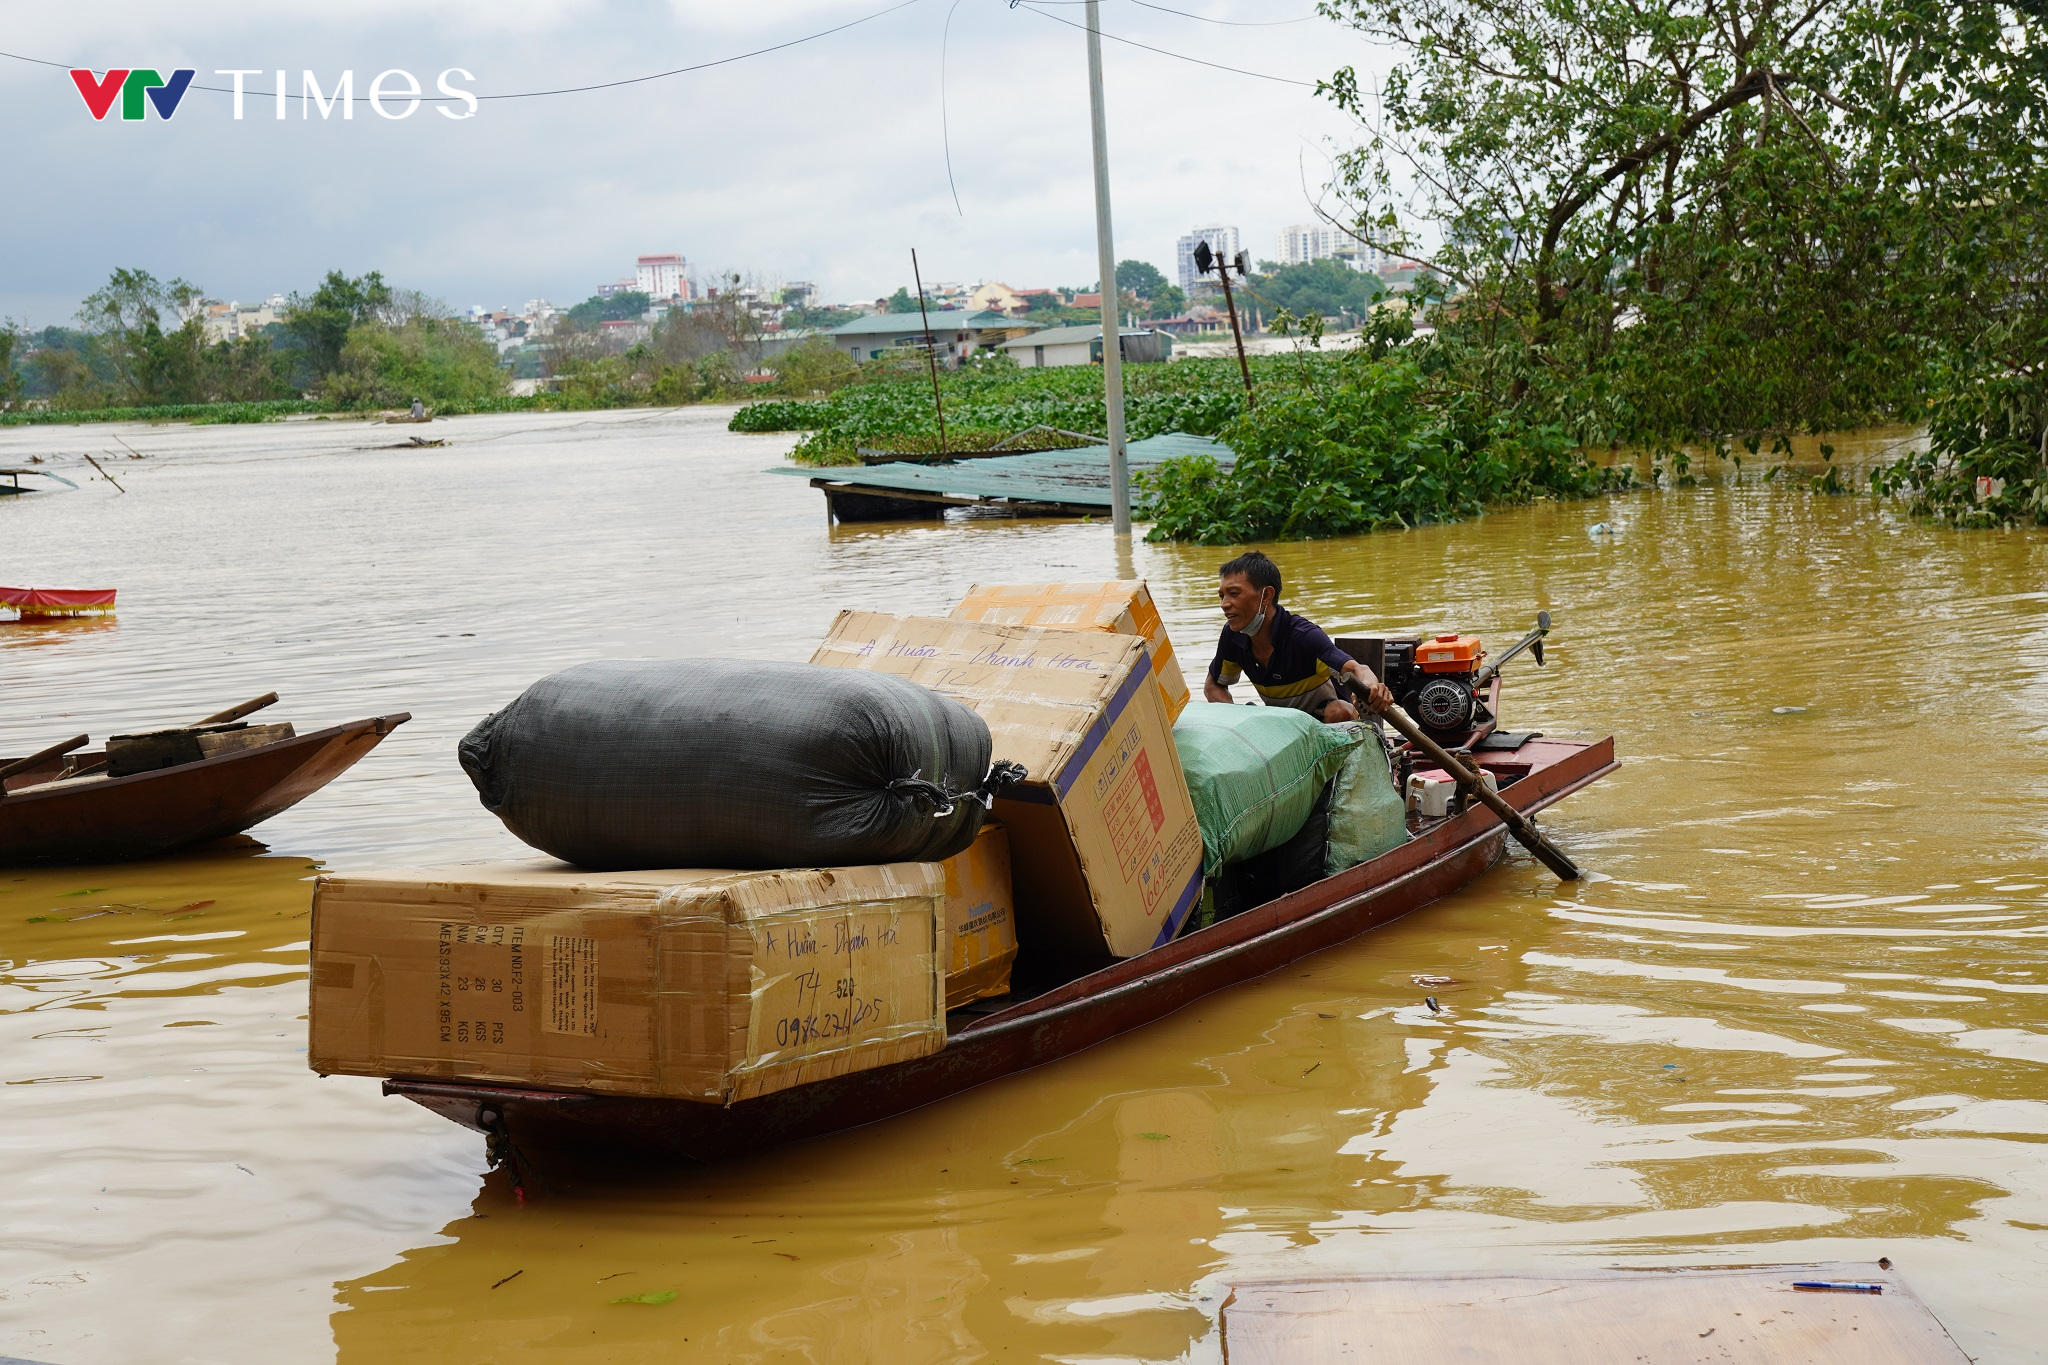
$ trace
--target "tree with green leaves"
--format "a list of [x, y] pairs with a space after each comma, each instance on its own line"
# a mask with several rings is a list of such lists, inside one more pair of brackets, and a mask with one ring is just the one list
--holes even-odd
[[1270, 314], [1285, 309], [1297, 316], [1309, 314], [1340, 319], [1346, 326], [1359, 324], [1386, 289], [1377, 277], [1335, 260], [1325, 259], [1305, 263], [1273, 267], [1246, 284], [1245, 291]]
[[309, 297], [293, 293], [280, 325], [284, 338], [301, 353], [300, 374], [308, 386], [317, 385], [340, 368], [343, 351], [352, 330], [360, 325], [380, 320], [383, 311], [393, 306], [393, 293], [376, 270], [354, 279], [337, 270], [328, 272], [321, 284]]
[[20, 393], [20, 381], [16, 369], [16, 353], [25, 337], [12, 319], [0, 319], [0, 407], [11, 407]]
[[176, 278], [166, 282], [141, 269], [120, 268], [112, 272], [107, 283], [83, 300], [77, 315], [82, 325], [97, 337], [101, 350], [113, 367], [122, 399], [136, 405], [193, 400], [188, 396], [201, 387], [199, 373], [206, 341], [198, 304], [200, 291], [188, 281]]
[[815, 307], [793, 307], [785, 310], [781, 319], [785, 330], [815, 329], [820, 330], [832, 328], [854, 320], [861, 315], [855, 310], [825, 306]]
[[1977, 0], [1324, 0], [1321, 11], [1396, 49], [1397, 63], [1380, 91], [1367, 90], [1347, 68], [1322, 88], [1363, 123], [1365, 140], [1340, 161], [1336, 187], [1347, 225], [1373, 246], [1423, 258], [1461, 298], [1442, 320], [1471, 374], [1507, 401], [1566, 418], [1581, 439], [1747, 438], [1914, 411], [1934, 353], [1959, 340], [2024, 278], [2009, 222], [2037, 223], [2048, 71], [2039, 6]]
[[595, 295], [565, 311], [566, 315], [578, 327], [591, 328], [608, 321], [631, 321], [640, 319], [648, 310], [651, 304], [651, 296], [643, 291], [622, 290], [607, 296]]
[[1130, 258], [1118, 264], [1116, 274], [1118, 290], [1137, 299], [1141, 313], [1152, 316], [1170, 316], [1178, 313], [1186, 306], [1185, 294], [1150, 263]]
[[394, 326], [373, 319], [350, 329], [337, 366], [324, 383], [324, 396], [342, 406], [395, 408], [419, 399], [433, 405], [467, 405], [504, 394], [510, 378], [500, 364], [497, 351], [474, 327], [454, 318], [417, 316]]
[[1158, 298], [1170, 285], [1163, 273], [1150, 263], [1134, 259], [1126, 259], [1116, 266], [1116, 284], [1119, 291], [1147, 301]]

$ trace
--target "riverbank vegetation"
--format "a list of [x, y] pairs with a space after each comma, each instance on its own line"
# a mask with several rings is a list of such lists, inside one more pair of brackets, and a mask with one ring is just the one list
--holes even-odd
[[74, 327], [47, 327], [31, 332], [0, 323], [0, 425], [111, 420], [233, 422], [272, 420], [290, 415], [403, 408], [418, 400], [439, 415], [721, 401], [763, 391], [806, 394], [831, 388], [835, 361], [850, 371], [853, 363], [823, 344], [758, 373], [759, 324], [732, 289], [649, 323], [647, 296], [628, 292], [588, 300], [554, 317], [552, 329], [513, 348], [544, 384], [533, 394], [512, 393], [514, 366], [479, 327], [422, 294], [391, 287], [376, 271], [354, 278], [332, 271], [311, 294], [293, 294], [270, 320], [226, 340], [208, 328], [207, 302], [194, 284], [124, 267], [82, 304]]
[[[1317, 351], [1324, 301], [1302, 298], [1311, 339], [1304, 355], [1253, 361], [1259, 401], [1247, 406], [1230, 361], [1127, 369], [1131, 437], [1169, 429], [1220, 435], [1240, 457], [1229, 470], [1198, 457], [1170, 463], [1143, 482], [1156, 537], [1225, 541], [1325, 535], [1455, 516], [1534, 498], [1585, 496], [1627, 485], [1619, 466], [1590, 452], [1650, 451], [1654, 479], [1692, 483], [1706, 461], [1768, 458], [1798, 435], [1886, 422], [1928, 427], [1929, 447], [1874, 472], [1874, 490], [1959, 525], [2048, 524], [2048, 313], [2037, 296], [2048, 269], [2048, 30], [2037, 7], [1980, 1], [1844, 0], [1794, 8], [1774, 0], [1324, 0], [1322, 13], [1395, 50], [1398, 65], [1377, 91], [1339, 70], [1320, 91], [1359, 120], [1359, 143], [1338, 160], [1323, 208], [1366, 248], [1422, 264], [1401, 309], [1427, 322], [1426, 337], [1396, 346], [1388, 307], [1368, 311], [1368, 345], [1337, 356]], [[931, 449], [936, 436], [928, 389], [910, 381], [851, 384], [823, 401], [744, 409], [735, 429], [806, 429], [795, 458], [807, 463], [851, 462], [859, 448]], [[950, 375], [943, 383], [950, 441], [965, 449], [1037, 424], [1100, 433], [1099, 370]], [[1833, 469], [1813, 486], [1840, 491]]]
[[[741, 409], [730, 423], [735, 431], [803, 431], [809, 433], [790, 454], [794, 462], [808, 465], [858, 465], [860, 448], [922, 453], [938, 451], [938, 424], [929, 377], [915, 358], [864, 365], [826, 398], [761, 402]], [[1106, 421], [1101, 371], [1093, 366], [1022, 369], [1003, 356], [940, 375], [948, 449], [977, 450], [1025, 433], [1020, 448], [1079, 444], [1101, 438]], [[1168, 364], [1131, 365], [1124, 368], [1126, 428], [1130, 440], [1173, 431], [1213, 435], [1238, 414], [1245, 399], [1235, 360], [1188, 359]], [[1255, 376], [1272, 373], [1276, 358], [1254, 359]]]
[[[1889, 421], [1931, 423], [1932, 449], [1878, 472], [1877, 490], [1962, 521], [2042, 520], [2041, 372], [2048, 321], [2036, 295], [2048, 271], [2048, 26], [2038, 6], [1968, 0], [1841, 0], [1797, 7], [1772, 0], [1657, 0], [1649, 5], [1582, 0], [1324, 0], [1321, 12], [1396, 50], [1398, 64], [1377, 92], [1340, 70], [1322, 92], [1359, 119], [1361, 142], [1340, 160], [1327, 203], [1333, 216], [1373, 247], [1423, 259], [1451, 296], [1433, 311], [1444, 380], [1508, 431], [1560, 430], [1581, 447], [1642, 446], [1661, 454], [1660, 473], [1688, 480], [1687, 448], [1753, 454], [1797, 434]], [[2004, 480], [1998, 499], [1974, 501], [1979, 474]]]

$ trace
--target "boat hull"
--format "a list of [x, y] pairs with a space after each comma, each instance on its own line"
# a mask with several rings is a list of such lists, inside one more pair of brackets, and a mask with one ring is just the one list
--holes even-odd
[[267, 745], [146, 773], [21, 790], [56, 773], [29, 773], [8, 781], [8, 793], [0, 802], [0, 866], [58, 863], [105, 863], [147, 857], [237, 834], [295, 805], [346, 771], [410, 716], [402, 713], [353, 722]]
[[[688, 1100], [580, 1094], [486, 1084], [393, 1078], [383, 1087], [469, 1128], [499, 1136], [527, 1160], [554, 1154], [623, 1153], [707, 1162], [874, 1122], [1070, 1055], [1165, 1016], [1210, 993], [1258, 977], [1354, 937], [1455, 891], [1491, 867], [1503, 854], [1507, 833], [1493, 813], [1476, 806], [1382, 857], [1136, 957], [1122, 960], [969, 1025], [932, 1056], [806, 1085], [722, 1107]], [[1615, 769], [1611, 739], [1591, 745], [1546, 745], [1570, 753], [1522, 777], [1501, 794], [1529, 815]]]

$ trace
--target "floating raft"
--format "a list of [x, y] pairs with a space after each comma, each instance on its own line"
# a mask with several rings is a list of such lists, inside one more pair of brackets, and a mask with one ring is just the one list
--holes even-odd
[[[1962, 1365], [1969, 1360], [1934, 1317], [1893, 1275], [1872, 1265], [1837, 1263], [1738, 1269], [1621, 1270], [1510, 1274], [1431, 1275], [1411, 1274], [1239, 1282], [1222, 1309], [1224, 1357], [1235, 1365], [1329, 1365], [1370, 1361], [1375, 1365], [1449, 1365], [1453, 1362], [1513, 1362], [1517, 1365], [1604, 1365], [1608, 1362], [1736, 1362], [1751, 1365]], [[1881, 1292], [1801, 1291], [1794, 1282], [1875, 1285]]]
[[[1110, 513], [1111, 501], [1108, 445], [990, 457], [978, 454], [954, 463], [896, 461], [862, 466], [811, 468], [784, 465], [766, 472], [805, 479], [825, 493], [833, 518], [843, 521], [890, 520], [941, 516], [947, 506], [991, 507], [1033, 515], [1085, 515]], [[1210, 455], [1226, 468], [1234, 461], [1234, 452], [1214, 439], [1175, 433], [1128, 443], [1128, 465], [1133, 475], [1177, 456]]]

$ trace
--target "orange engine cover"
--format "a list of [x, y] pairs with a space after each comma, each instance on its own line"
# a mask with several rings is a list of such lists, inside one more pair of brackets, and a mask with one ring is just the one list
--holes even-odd
[[1415, 656], [1417, 664], [1423, 672], [1456, 674], [1475, 672], [1485, 651], [1478, 637], [1466, 635], [1444, 634], [1422, 642], [1417, 648]]

